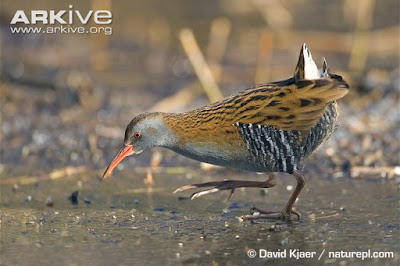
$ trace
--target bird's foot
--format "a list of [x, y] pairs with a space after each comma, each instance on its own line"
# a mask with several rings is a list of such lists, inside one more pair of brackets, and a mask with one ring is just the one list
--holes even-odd
[[292, 208], [290, 212], [288, 211], [283, 210], [279, 212], [275, 211], [267, 211], [254, 207], [250, 209], [250, 215], [243, 215], [241, 218], [244, 220], [251, 220], [251, 221], [259, 219], [277, 219], [290, 220], [292, 215], [293, 215], [297, 216], [298, 220], [299, 218], [300, 220], [301, 214], [294, 209], [296, 208]]
[[191, 195], [190, 199], [193, 199], [205, 195], [213, 193], [224, 190], [230, 190], [230, 194], [228, 200], [231, 198], [236, 188], [243, 187], [267, 188], [275, 186], [276, 182], [273, 176], [271, 176], [265, 181], [249, 181], [233, 180], [229, 180], [210, 182], [188, 185], [183, 186], [175, 190], [173, 193], [181, 192], [187, 190], [196, 188], [207, 187], [212, 187], [212, 188], [196, 192]]

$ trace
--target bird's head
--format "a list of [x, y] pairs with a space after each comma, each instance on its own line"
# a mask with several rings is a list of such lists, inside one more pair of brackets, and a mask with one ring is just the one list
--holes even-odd
[[103, 176], [103, 179], [110, 175], [115, 167], [126, 157], [134, 154], [138, 154], [149, 148], [162, 146], [167, 147], [171, 145], [175, 142], [175, 136], [165, 123], [163, 118], [164, 113], [154, 113], [143, 113], [136, 116], [128, 125], [125, 132], [124, 144], [113, 160], [107, 168]]

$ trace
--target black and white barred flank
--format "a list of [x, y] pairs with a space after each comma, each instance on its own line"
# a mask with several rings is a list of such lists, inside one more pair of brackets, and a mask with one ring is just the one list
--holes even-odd
[[262, 164], [267, 169], [271, 169], [271, 172], [281, 172], [292, 173], [300, 168], [304, 160], [321, 144], [331, 135], [336, 128], [338, 115], [336, 102], [332, 102], [327, 107], [325, 112], [315, 126], [313, 127], [305, 138], [301, 138], [301, 131], [285, 131], [268, 125], [245, 124], [238, 122], [234, 124], [240, 129], [240, 134], [245, 141], [248, 149], [253, 155], [255, 160]]

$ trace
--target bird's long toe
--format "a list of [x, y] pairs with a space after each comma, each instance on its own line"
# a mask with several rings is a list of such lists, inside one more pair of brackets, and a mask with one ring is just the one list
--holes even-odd
[[284, 213], [280, 212], [271, 212], [273, 211], [266, 213], [251, 214], [249, 215], [243, 215], [241, 218], [244, 220], [250, 220], [267, 219], [284, 219], [285, 217]]
[[247, 220], [268, 219], [279, 219], [290, 220], [292, 216], [293, 215], [297, 216], [299, 220], [301, 216], [302, 215], [293, 208], [290, 212], [282, 211], [267, 211], [260, 209], [256, 207], [254, 207], [250, 209], [250, 215], [244, 215], [241, 217], [243, 220]]
[[192, 199], [200, 197], [209, 194], [218, 192], [222, 190], [231, 190], [231, 192], [228, 198], [228, 201], [231, 197], [236, 187], [238, 187], [239, 182], [246, 182], [244, 181], [240, 181], [227, 180], [223, 181], [209, 182], [204, 183], [187, 185], [181, 187], [175, 190], [173, 193], [181, 192], [186, 190], [205, 187], [212, 187], [209, 189], [203, 190], [193, 193], [190, 197], [190, 199]]
[[210, 187], [212, 188], [196, 192], [189, 198], [193, 199], [205, 195], [213, 193], [224, 190], [230, 190], [230, 194], [228, 200], [231, 198], [236, 188], [243, 187], [264, 188], [268, 188], [273, 186], [276, 184], [274, 178], [269, 178], [265, 181], [251, 181], [233, 180], [229, 180], [209, 182], [196, 184], [186, 185], [176, 189], [173, 193], [181, 192], [186, 190], [198, 188]]
[[[211, 188], [211, 189], [200, 191], [193, 193], [191, 197], [189, 198], [192, 199], [203, 196], [208, 194], [215, 193], [221, 190], [220, 188]], [[230, 199], [234, 191], [234, 189], [232, 189], [230, 194], [228, 198], [228, 200]]]
[[173, 194], [187, 190], [197, 188], [196, 184], [192, 184], [194, 185], [187, 185], [177, 188], [174, 192], [173, 190]]

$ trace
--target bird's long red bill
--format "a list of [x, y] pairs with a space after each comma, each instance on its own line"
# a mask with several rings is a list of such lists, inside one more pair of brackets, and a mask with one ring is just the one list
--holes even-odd
[[109, 165], [104, 173], [102, 178], [103, 180], [107, 178], [112, 172], [115, 167], [126, 157], [131, 155], [134, 154], [134, 150], [132, 145], [124, 145], [117, 154]]

